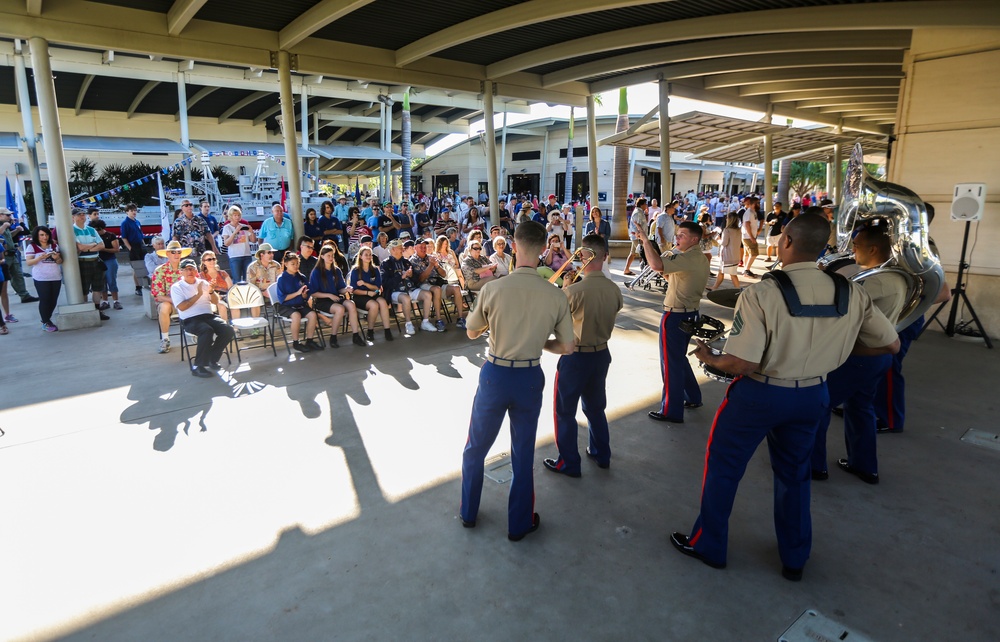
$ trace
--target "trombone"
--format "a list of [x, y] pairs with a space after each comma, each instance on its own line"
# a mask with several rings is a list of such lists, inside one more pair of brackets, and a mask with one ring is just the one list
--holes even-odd
[[576, 260], [581, 261], [581, 268], [577, 273], [574, 281], [582, 274], [582, 270], [595, 258], [595, 254], [591, 249], [584, 247], [578, 247], [571, 255], [567, 261], [547, 280], [554, 285], [566, 270]]

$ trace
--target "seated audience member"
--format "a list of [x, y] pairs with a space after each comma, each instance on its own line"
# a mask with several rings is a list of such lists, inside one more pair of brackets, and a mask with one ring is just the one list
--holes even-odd
[[[349, 217], [346, 229], [346, 234], [348, 238], [348, 254], [349, 260], [353, 260], [361, 246], [362, 238], [366, 236], [371, 237], [372, 231], [360, 216], [360, 210], [356, 207], [351, 207], [349, 211]], [[371, 243], [371, 238], [369, 238], [369, 243]]]
[[377, 260], [377, 264], [380, 265], [390, 257], [389, 245], [389, 239], [387, 233], [380, 232], [376, 237], [376, 244], [373, 248], [373, 254]]
[[352, 292], [345, 280], [343, 273], [335, 263], [335, 245], [326, 245], [320, 251], [319, 260], [309, 279], [309, 290], [311, 294], [313, 309], [333, 316], [318, 315], [318, 319], [330, 327], [330, 345], [334, 348], [338, 347], [337, 335], [344, 317], [346, 313], [353, 336], [352, 339], [355, 345], [363, 346], [367, 345], [361, 334], [355, 303], [346, 297]]
[[[415, 246], [414, 255], [409, 260], [414, 270], [414, 281], [420, 289], [430, 293], [434, 312], [434, 326], [438, 332], [446, 331], [446, 325], [442, 316], [442, 285], [448, 284], [445, 279], [446, 271], [444, 267], [438, 263], [436, 256], [429, 252], [428, 244], [429, 240], [419, 239]], [[423, 325], [432, 319], [429, 313], [430, 304], [425, 302], [423, 307], [424, 321], [421, 328], [428, 329]]]
[[[402, 243], [397, 240], [389, 244], [391, 256], [381, 264], [383, 290], [387, 295], [391, 303], [400, 307], [405, 320], [405, 334], [410, 336], [416, 333], [412, 321], [412, 301], [417, 300], [424, 304], [425, 312], [429, 310], [429, 304], [432, 298], [430, 292], [421, 290], [414, 281], [414, 270], [412, 266], [403, 256], [403, 250]], [[421, 327], [426, 331], [438, 331], [425, 319]]]
[[[300, 272], [308, 279], [311, 274], [312, 270], [316, 267], [318, 260], [316, 253], [318, 251], [317, 242], [308, 236], [299, 237], [298, 245], [298, 249], [300, 260]], [[335, 244], [335, 241], [329, 241]]]
[[157, 303], [158, 321], [161, 338], [159, 350], [161, 354], [169, 352], [170, 347], [169, 332], [170, 322], [174, 309], [171, 293], [171, 286], [182, 278], [180, 261], [193, 251], [189, 248], [183, 248], [178, 241], [171, 241], [165, 248], [156, 252], [161, 257], [165, 258], [166, 262], [158, 267], [152, 274], [151, 285], [151, 295]]
[[503, 277], [509, 275], [511, 260], [511, 255], [507, 253], [507, 242], [505, 236], [498, 236], [492, 239], [492, 243], [494, 251], [489, 258], [491, 262], [497, 266], [494, 273], [497, 278]]
[[[319, 351], [324, 348], [314, 339], [317, 327], [317, 314], [309, 305], [309, 288], [305, 278], [299, 271], [299, 258], [296, 254], [289, 252], [283, 258], [283, 266], [284, 270], [277, 279], [277, 300], [274, 304], [277, 312], [280, 316], [287, 318], [291, 321], [292, 347], [299, 352]], [[306, 317], [306, 343], [300, 343], [300, 322], [303, 317]]]
[[196, 262], [192, 259], [184, 259], [180, 264], [182, 278], [170, 286], [171, 302], [182, 322], [183, 331], [198, 337], [196, 351], [191, 375], [204, 378], [212, 376], [212, 371], [221, 369], [219, 361], [226, 347], [233, 339], [235, 335], [234, 329], [212, 312], [211, 305], [220, 303], [218, 296], [207, 281], [200, 279]]
[[485, 283], [494, 278], [498, 267], [482, 254], [482, 239], [470, 240], [469, 250], [462, 260], [462, 269], [467, 289], [471, 291], [479, 291]]
[[[273, 260], [274, 251], [270, 244], [262, 243], [255, 254], [255, 259], [249, 266], [247, 270], [247, 282], [259, 288], [265, 299], [270, 300], [267, 288], [276, 282], [281, 272], [281, 266]], [[253, 317], [259, 316], [259, 308], [252, 308], [251, 313]]]
[[438, 259], [439, 264], [445, 268], [447, 285], [443, 286], [443, 299], [451, 298], [459, 319], [456, 324], [459, 329], [465, 329], [465, 321], [466, 311], [464, 307], [462, 292], [464, 285], [464, 277], [458, 257], [451, 248], [447, 237], [442, 235], [437, 237], [435, 244], [434, 252]]
[[354, 267], [350, 272], [349, 283], [352, 290], [353, 299], [357, 309], [362, 309], [366, 311], [368, 323], [367, 338], [368, 342], [374, 342], [374, 326], [377, 320], [381, 318], [386, 341], [392, 341], [393, 337], [389, 325], [389, 317], [388, 304], [382, 293], [382, 283], [380, 271], [375, 263], [371, 248], [363, 245], [357, 255]]
[[[219, 316], [224, 320], [228, 321], [230, 314], [226, 300], [229, 290], [233, 284], [230, 275], [224, 270], [219, 269], [217, 257], [213, 251], [207, 251], [201, 256], [200, 277], [209, 283], [218, 296], [217, 308]], [[232, 318], [239, 318], [240, 310], [236, 310], [232, 312]]]

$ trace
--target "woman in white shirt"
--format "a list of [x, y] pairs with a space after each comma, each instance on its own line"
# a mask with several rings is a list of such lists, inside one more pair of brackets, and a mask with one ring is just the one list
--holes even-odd
[[227, 248], [231, 277], [236, 282], [244, 282], [246, 278], [246, 271], [252, 259], [250, 244], [257, 242], [256, 234], [252, 227], [242, 220], [242, 210], [236, 205], [231, 205], [227, 212], [228, 221], [222, 230], [223, 245]]

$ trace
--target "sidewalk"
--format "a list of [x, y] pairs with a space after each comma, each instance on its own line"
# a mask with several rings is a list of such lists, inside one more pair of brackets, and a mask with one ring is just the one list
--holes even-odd
[[[929, 331], [909, 352], [906, 371], [910, 404], [907, 433], [879, 436], [881, 485], [869, 486], [834, 469], [829, 481], [813, 485], [814, 549], [801, 584], [782, 580], [773, 529], [771, 476], [766, 449], [759, 449], [742, 482], [731, 522], [729, 568], [716, 571], [671, 550], [669, 532], [688, 529], [696, 516], [706, 440], [724, 385], [704, 380], [705, 407], [688, 412], [684, 426], [657, 425], [645, 416], [661, 395], [656, 339], [660, 300], [653, 292], [625, 292], [626, 305], [613, 338], [609, 396], [614, 456], [608, 472], [584, 463], [582, 480], [550, 475], [540, 463], [555, 452], [550, 411], [556, 357], [544, 356], [547, 390], [539, 425], [534, 481], [541, 530], [517, 544], [506, 540], [506, 484], [486, 479], [478, 525], [469, 531], [458, 520], [460, 462], [485, 342], [469, 340], [452, 326], [445, 332], [374, 344], [288, 357], [282, 348], [245, 352], [243, 364], [219, 379], [195, 380], [180, 359], [179, 348], [158, 356], [156, 323], [143, 317], [139, 298], [123, 287], [124, 308], [99, 328], [49, 334], [40, 331], [35, 305], [11, 304], [20, 321], [0, 343], [5, 378], [0, 423], [0, 527], [0, 639], [199, 640], [692, 639], [775, 640], [805, 609], [813, 609], [874, 640], [1000, 640], [1000, 591], [998, 587], [1000, 511], [993, 491], [1000, 452], [959, 440], [969, 427], [995, 433], [1000, 365], [994, 352]], [[490, 475], [502, 481], [509, 442], [501, 430]], [[829, 435], [830, 457], [844, 454], [840, 420], [834, 418]], [[705, 301], [701, 311], [730, 322], [731, 311]], [[132, 283], [124, 267], [119, 282]]]

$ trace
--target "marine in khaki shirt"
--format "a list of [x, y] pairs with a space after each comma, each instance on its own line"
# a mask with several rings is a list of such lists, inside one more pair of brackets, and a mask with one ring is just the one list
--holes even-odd
[[572, 317], [574, 335], [577, 346], [599, 346], [607, 343], [613, 331], [617, 313], [623, 308], [623, 298], [619, 287], [600, 270], [586, 272], [581, 280], [564, 288]]
[[668, 280], [668, 286], [664, 299], [664, 309], [681, 310], [679, 309], [698, 310], [710, 271], [710, 265], [708, 260], [702, 252], [699, 245], [695, 243], [693, 247], [679, 253], [665, 252], [661, 258], [664, 273]]
[[[491, 355], [507, 360], [539, 360], [550, 334], [554, 333], [557, 341], [570, 344], [573, 340], [573, 322], [566, 296], [559, 289], [542, 278], [534, 268], [519, 267], [504, 278], [488, 282], [480, 292], [475, 306], [468, 316], [466, 323], [467, 331], [479, 334], [490, 329], [489, 346]], [[531, 314], [525, 314], [527, 305], [531, 307]]]
[[[896, 324], [906, 302], [908, 283], [902, 275], [892, 271], [883, 271], [859, 281], [871, 297], [874, 304], [892, 324]], [[856, 262], [861, 269], [872, 269], [884, 264], [891, 256], [890, 238], [883, 227], [870, 227], [862, 230], [855, 237], [853, 242]]]

